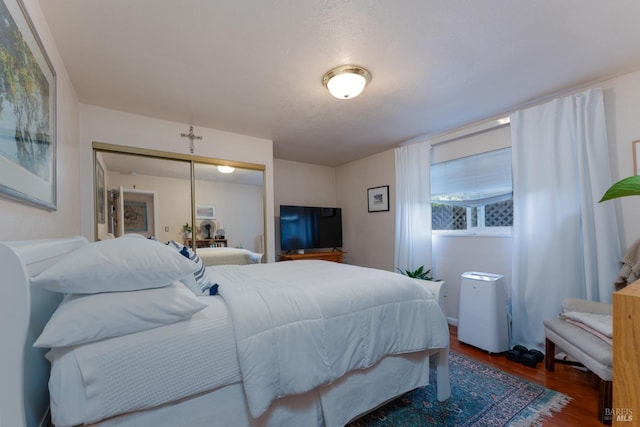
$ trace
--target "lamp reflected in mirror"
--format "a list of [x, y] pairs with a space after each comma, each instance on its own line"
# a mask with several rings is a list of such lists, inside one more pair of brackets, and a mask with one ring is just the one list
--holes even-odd
[[218, 165], [220, 166], [217, 166], [218, 171], [225, 174], [233, 173], [235, 170], [235, 168], [230, 166], [222, 165]]

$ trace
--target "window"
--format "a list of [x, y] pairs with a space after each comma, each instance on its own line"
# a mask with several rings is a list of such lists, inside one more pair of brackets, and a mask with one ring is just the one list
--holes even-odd
[[465, 230], [473, 232], [502, 232], [513, 225], [512, 181], [511, 166], [511, 149], [507, 148], [435, 164], [431, 168], [432, 230]]

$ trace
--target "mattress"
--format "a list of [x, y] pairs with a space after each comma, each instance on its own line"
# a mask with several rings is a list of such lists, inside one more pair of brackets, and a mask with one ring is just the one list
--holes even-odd
[[47, 355], [52, 364], [49, 384], [52, 420], [57, 427], [70, 426], [97, 421], [118, 414], [136, 411], [208, 391], [241, 381], [233, 329], [227, 306], [220, 297], [202, 296], [207, 307], [187, 320], [151, 330], [72, 347], [51, 350]]
[[198, 248], [197, 253], [203, 262], [205, 266], [226, 265], [240, 265], [261, 263], [263, 254], [253, 252], [246, 249], [239, 248], [219, 247], [209, 247], [207, 248]]
[[305, 393], [279, 398], [261, 418], [255, 419], [249, 414], [242, 383], [235, 383], [213, 391], [148, 410], [131, 413], [106, 420], [91, 426], [98, 427], [138, 427], [143, 426], [166, 427], [207, 427], [218, 426], [271, 427], [296, 426], [313, 427], [342, 427], [349, 421], [389, 400], [410, 390], [428, 384], [429, 374], [429, 360], [427, 351], [403, 355], [389, 356], [383, 359], [374, 367], [349, 373], [335, 383]]

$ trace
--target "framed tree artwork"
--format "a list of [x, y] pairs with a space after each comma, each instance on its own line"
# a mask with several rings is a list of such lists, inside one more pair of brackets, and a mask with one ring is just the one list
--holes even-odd
[[56, 210], [56, 74], [32, 22], [21, 0], [1, 0], [0, 5], [0, 113], [0, 196], [6, 197], [49, 210]]

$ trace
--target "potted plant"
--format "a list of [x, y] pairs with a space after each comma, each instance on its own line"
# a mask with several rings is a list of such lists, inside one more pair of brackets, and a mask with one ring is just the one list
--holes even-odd
[[425, 280], [434, 281], [439, 281], [433, 278], [431, 274], [431, 269], [427, 269], [425, 270], [423, 265], [414, 270], [404, 270], [397, 268], [400, 273], [409, 277], [414, 278]]
[[613, 184], [605, 193], [602, 198], [599, 202], [601, 202], [621, 197], [631, 196], [636, 195], [640, 195], [640, 176], [636, 175], [636, 176], [627, 177]]
[[441, 279], [435, 279], [431, 274], [431, 269], [426, 269], [423, 265], [414, 270], [403, 270], [399, 268], [396, 268], [400, 273], [413, 279], [422, 280], [419, 283], [433, 293], [439, 306], [444, 314], [445, 308], [445, 303], [444, 299], [447, 291], [446, 283]]
[[186, 238], [191, 238], [192, 236], [192, 228], [187, 221], [182, 227], [183, 234], [184, 234]]

